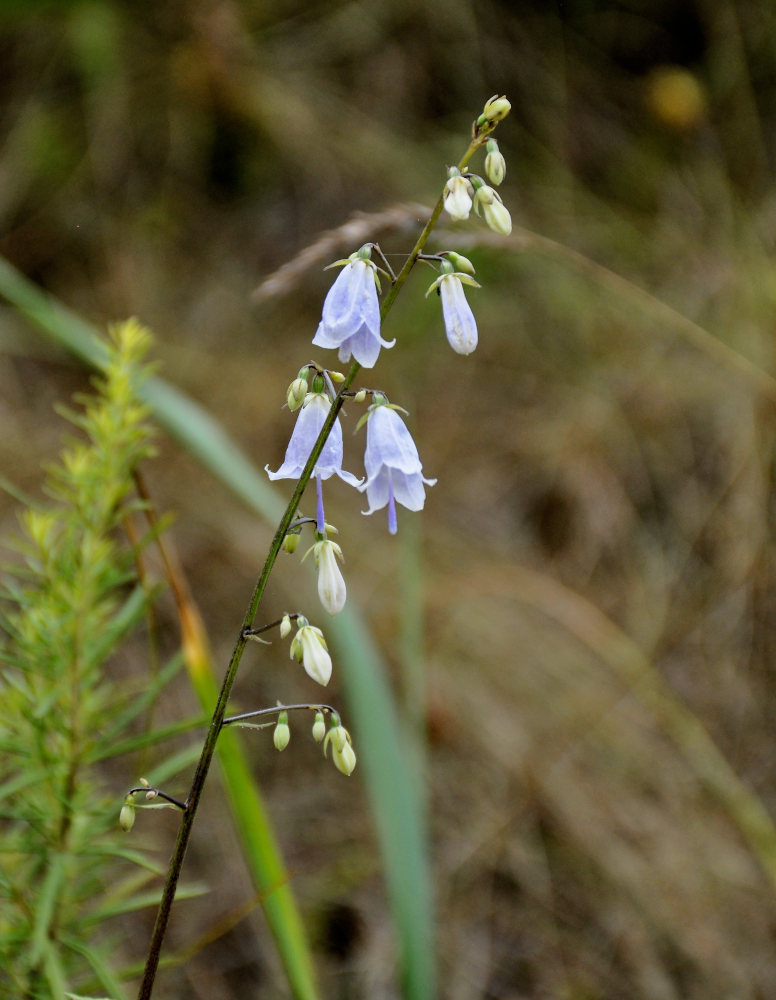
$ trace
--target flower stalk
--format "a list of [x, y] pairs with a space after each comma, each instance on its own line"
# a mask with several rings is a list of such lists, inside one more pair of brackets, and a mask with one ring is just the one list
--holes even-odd
[[[229, 722], [237, 721], [236, 717], [226, 720], [226, 709], [246, 645], [252, 633], [254, 622], [271, 574], [302, 498], [352, 385], [362, 366], [355, 359], [340, 383], [276, 530], [250, 599], [226, 670], [189, 791], [182, 810], [181, 820], [149, 947], [147, 959], [137, 1000], [150, 1000], [152, 993], [178, 882], [196, 815], [222, 727]], [[380, 307], [381, 326], [423, 250], [442, 212], [444, 201], [444, 189], [399, 273], [393, 278]], [[456, 167], [461, 173], [473, 155], [486, 141], [498, 120], [508, 112], [508, 102], [502, 98], [491, 100], [473, 126], [471, 142]], [[356, 764], [347, 731], [338, 725], [331, 738], [336, 767], [348, 775]], [[295, 386], [292, 400], [295, 404], [301, 395], [302, 386]]]

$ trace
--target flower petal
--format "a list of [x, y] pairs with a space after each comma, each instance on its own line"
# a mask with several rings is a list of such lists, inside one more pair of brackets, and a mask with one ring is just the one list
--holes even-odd
[[478, 335], [476, 323], [473, 313], [466, 299], [460, 279], [456, 275], [450, 274], [442, 277], [439, 287], [447, 339], [455, 352], [466, 356], [474, 351], [478, 342]]

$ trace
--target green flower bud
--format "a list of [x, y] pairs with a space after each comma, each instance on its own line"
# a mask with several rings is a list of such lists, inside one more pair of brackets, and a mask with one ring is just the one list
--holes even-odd
[[366, 400], [367, 390], [362, 388], [354, 395], [354, 402], [358, 403], [362, 403]]
[[308, 384], [305, 378], [296, 378], [289, 386], [287, 392], [287, 403], [289, 410], [294, 411], [300, 407], [303, 403], [308, 391]]
[[494, 95], [486, 103], [484, 107], [483, 112], [478, 119], [478, 124], [483, 126], [486, 122], [494, 124], [504, 119], [509, 113], [511, 109], [511, 105], [505, 96], [499, 97]]
[[454, 251], [448, 251], [445, 256], [452, 266], [452, 270], [445, 268], [446, 273], [459, 272], [463, 272], [471, 275], [475, 275], [475, 268], [469, 259], [462, 255]]
[[135, 818], [135, 809], [131, 798], [127, 798], [120, 811], [119, 822], [121, 829], [125, 832], [130, 832], [134, 824]]
[[298, 546], [300, 538], [299, 532], [289, 532], [284, 537], [282, 545], [283, 550], [288, 553], [293, 554]]
[[312, 729], [312, 734], [315, 742], [320, 743], [323, 741], [326, 731], [326, 727], [323, 713], [319, 711], [320, 712], [316, 712], [314, 723]]
[[503, 182], [506, 171], [506, 164], [503, 156], [500, 152], [496, 140], [489, 140], [487, 144], [487, 154], [485, 160], [485, 171], [487, 176], [491, 183], [497, 186]]
[[277, 723], [273, 733], [273, 741], [275, 748], [279, 751], [284, 750], [288, 745], [290, 741], [290, 728], [288, 722], [288, 713], [284, 711], [279, 714]]

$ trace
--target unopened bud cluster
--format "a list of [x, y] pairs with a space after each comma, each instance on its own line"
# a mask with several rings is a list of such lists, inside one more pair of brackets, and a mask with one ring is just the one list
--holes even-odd
[[[312, 731], [313, 740], [323, 746], [324, 756], [328, 757], [328, 750], [331, 745], [333, 763], [340, 772], [348, 776], [354, 771], [357, 761], [350, 734], [342, 724], [337, 713], [332, 711], [328, 730], [322, 710], [316, 710]], [[291, 735], [288, 710], [280, 709], [273, 731], [273, 740], [276, 750], [283, 751], [289, 744]], [[124, 812], [126, 805], [122, 811], [122, 826], [124, 823]]]

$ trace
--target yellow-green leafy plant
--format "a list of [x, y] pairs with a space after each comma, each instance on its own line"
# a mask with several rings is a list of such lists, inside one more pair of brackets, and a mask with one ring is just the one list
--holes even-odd
[[136, 561], [145, 541], [131, 545], [122, 526], [140, 506], [133, 484], [133, 471], [153, 450], [146, 406], [138, 402], [138, 388], [148, 374], [144, 359], [151, 337], [137, 322], [129, 321], [112, 330], [94, 395], [79, 399], [82, 410], [65, 414], [82, 434], [74, 435], [46, 476], [47, 503], [29, 504], [21, 515], [22, 535], [12, 543], [20, 556], [9, 566], [3, 592], [0, 709], [0, 996], [28, 1000], [65, 997], [70, 991], [107, 993], [116, 1000], [124, 995], [116, 969], [119, 958], [105, 918], [142, 905], [142, 874], [133, 864], [128, 877], [126, 860], [152, 867], [141, 851], [130, 849], [116, 822], [115, 790], [110, 790], [103, 772], [105, 761], [125, 751], [131, 734], [135, 747], [160, 737], [140, 732], [133, 726], [177, 666], [173, 663], [156, 673], [138, 693], [108, 677], [106, 662], [146, 612], [150, 596], [137, 577]]

